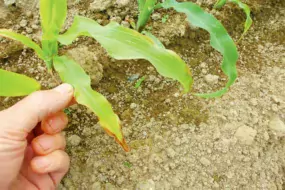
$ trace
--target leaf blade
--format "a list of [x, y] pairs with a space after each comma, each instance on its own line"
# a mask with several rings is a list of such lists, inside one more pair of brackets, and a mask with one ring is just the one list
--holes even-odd
[[73, 24], [69, 30], [64, 34], [59, 36], [58, 40], [63, 44], [67, 45], [71, 44], [74, 39], [79, 36], [90, 36], [94, 38], [106, 49], [110, 56], [116, 59], [120, 60], [139, 59], [143, 59], [147, 60], [152, 63], [159, 73], [164, 76], [174, 79], [180, 82], [183, 86], [185, 92], [188, 92], [191, 88], [193, 81], [190, 70], [186, 64], [177, 54], [158, 45], [150, 38], [130, 29], [121, 26], [116, 23], [111, 23], [108, 25], [103, 27], [94, 21], [90, 19], [78, 16], [76, 16]]
[[92, 90], [91, 85], [90, 78], [78, 64], [65, 56], [59, 57], [54, 57], [54, 69], [58, 72], [60, 76], [63, 81], [70, 84], [74, 87], [75, 93], [75, 98], [78, 103], [83, 105], [89, 108], [98, 116], [100, 125], [102, 126], [109, 135], [114, 137], [117, 142], [123, 147], [125, 151], [129, 151], [128, 147], [123, 136], [121, 129], [120, 121], [118, 117], [114, 112], [110, 104], [105, 97], [96, 91]]
[[59, 33], [66, 19], [67, 11], [67, 1], [65, 0], [41, 0], [40, 3], [40, 9], [41, 23], [43, 31], [43, 39], [45, 40], [50, 39], [54, 39]]
[[193, 25], [204, 29], [210, 33], [210, 43], [213, 48], [220, 52], [223, 56], [223, 60], [221, 66], [222, 70], [228, 78], [228, 82], [224, 88], [216, 92], [204, 94], [194, 94], [197, 96], [207, 98], [212, 98], [221, 96], [227, 92], [232, 84], [236, 81], [237, 75], [236, 63], [238, 59], [238, 54], [236, 46], [232, 39], [229, 35], [226, 30], [223, 26], [215, 17], [208, 13], [204, 11], [197, 5], [191, 2], [185, 2], [179, 3], [174, 0], [167, 0], [161, 5], [166, 9], [170, 8], [174, 8], [178, 12], [185, 13], [189, 22]]
[[12, 97], [29, 95], [31, 93], [40, 89], [41, 86], [40, 85], [37, 81], [24, 75], [19, 74], [4, 70], [0, 69], [0, 96], [8, 97], [8, 96]]
[[253, 21], [251, 17], [251, 11], [248, 5], [247, 5], [243, 3], [239, 0], [229, 0], [229, 2], [232, 2], [236, 4], [243, 10], [246, 15], [246, 20], [244, 24], [244, 30], [242, 36], [240, 38], [241, 40], [244, 36], [248, 31], [252, 25]]
[[1, 36], [15, 40], [20, 42], [26, 46], [34, 50], [38, 56], [42, 59], [44, 59], [45, 58], [44, 53], [40, 47], [40, 46], [27, 37], [21, 34], [16, 33], [12, 31], [4, 29], [0, 29], [0, 36]]

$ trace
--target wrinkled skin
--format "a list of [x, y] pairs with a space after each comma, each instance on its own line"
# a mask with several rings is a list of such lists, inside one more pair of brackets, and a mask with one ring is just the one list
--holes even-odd
[[0, 112], [0, 190], [12, 190], [16, 189], [27, 190], [37, 190], [41, 189], [45, 190], [56, 189], [62, 178], [67, 172], [69, 168], [69, 158], [64, 149], [66, 144], [65, 139], [61, 132], [67, 124], [68, 120], [66, 115], [61, 111], [65, 108], [72, 102], [73, 92], [73, 88], [67, 84], [63, 84], [52, 90], [36, 92], [24, 99], [8, 109]]

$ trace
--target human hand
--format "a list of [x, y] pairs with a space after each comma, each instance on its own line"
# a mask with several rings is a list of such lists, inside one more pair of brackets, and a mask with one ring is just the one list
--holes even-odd
[[46, 190], [55, 189], [69, 169], [69, 157], [64, 151], [66, 143], [64, 138], [60, 133], [67, 124], [68, 120], [66, 115], [61, 111], [69, 105], [72, 100], [73, 94], [73, 87], [67, 84], [63, 84], [52, 90], [35, 92], [10, 108], [0, 112], [0, 190], [16, 189], [29, 190]]

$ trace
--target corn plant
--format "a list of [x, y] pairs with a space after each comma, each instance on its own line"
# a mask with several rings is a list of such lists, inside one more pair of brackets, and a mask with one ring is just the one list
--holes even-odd
[[251, 13], [250, 9], [247, 5], [243, 3], [239, 0], [218, 0], [214, 6], [214, 8], [219, 9], [224, 6], [227, 2], [231, 3], [235, 3], [236, 4], [243, 10], [246, 15], [246, 20], [244, 26], [244, 30], [242, 35], [239, 40], [241, 40], [250, 28], [253, 22], [252, 18], [251, 17]]
[[222, 24], [212, 15], [204, 11], [197, 5], [191, 2], [178, 2], [175, 0], [166, 0], [162, 3], [159, 3], [155, 0], [138, 0], [140, 14], [137, 26], [138, 31], [141, 31], [143, 26], [145, 26], [153, 10], [160, 8], [168, 9], [172, 8], [178, 12], [186, 14], [188, 22], [192, 25], [204, 29], [210, 33], [210, 43], [213, 48], [220, 52], [223, 56], [223, 60], [221, 64], [222, 70], [229, 80], [224, 88], [216, 92], [205, 94], [194, 94], [197, 96], [207, 98], [212, 98], [221, 96], [227, 92], [232, 84], [236, 81], [237, 75], [236, 63], [238, 59], [238, 54], [236, 46], [234, 42]]
[[[150, 37], [133, 30], [123, 27], [116, 23], [112, 22], [106, 26], [102, 26], [90, 19], [79, 16], [75, 16], [74, 21], [70, 29], [65, 34], [58, 35], [65, 21], [67, 12], [67, 4], [66, 0], [40, 0], [40, 10], [42, 33], [41, 47], [30, 39], [25, 36], [6, 29], [0, 29], [0, 36], [6, 37], [20, 42], [29, 48], [33, 49], [39, 57], [45, 62], [49, 72], [57, 72], [63, 82], [71, 84], [74, 88], [74, 96], [77, 102], [89, 108], [98, 116], [100, 124], [109, 135], [113, 136], [118, 143], [123, 147], [125, 151], [130, 151], [126, 143], [122, 133], [119, 117], [114, 112], [110, 104], [105, 97], [91, 88], [90, 82], [90, 78], [80, 66], [72, 59], [64, 55], [58, 55], [58, 42], [64, 45], [70, 45], [73, 40], [79, 36], [88, 36], [97, 40], [106, 50], [110, 56], [116, 59], [144, 59], [152, 63], [159, 73], [164, 76], [174, 79], [180, 82], [184, 88], [184, 92], [189, 92], [193, 81], [190, 70], [186, 64], [175, 52], [168, 50], [154, 37]], [[2, 70], [0, 70], [1, 88], [0, 96], [23, 96], [40, 89], [39, 83], [34, 80], [22, 75]]]

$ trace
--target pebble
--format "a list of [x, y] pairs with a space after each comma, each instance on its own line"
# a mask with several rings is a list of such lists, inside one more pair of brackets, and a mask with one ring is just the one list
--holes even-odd
[[67, 140], [70, 145], [74, 146], [78, 146], [80, 144], [81, 140], [81, 138], [77, 135], [71, 135], [70, 138], [69, 136]]
[[176, 154], [176, 152], [171, 148], [167, 148], [167, 151], [166, 149], [167, 154], [170, 158], [174, 158]]
[[130, 5], [130, 0], [116, 0], [116, 4], [118, 5], [118, 8], [126, 7], [129, 3]]
[[112, 5], [112, 0], [95, 0], [91, 3], [90, 4], [90, 10], [97, 12], [103, 11], [111, 7]]
[[277, 116], [273, 116], [270, 121], [269, 123], [269, 127], [275, 135], [280, 136], [280, 137], [285, 136], [285, 125], [283, 121], [278, 117], [280, 116], [275, 115]]
[[238, 128], [235, 134], [235, 137], [240, 140], [240, 141], [242, 144], [251, 145], [253, 142], [257, 133], [258, 132], [254, 129], [250, 127], [246, 126], [242, 126]]
[[28, 20], [23, 20], [25, 19], [21, 20], [20, 25], [22, 27], [26, 27], [28, 22], [26, 21]]
[[135, 109], [137, 106], [137, 104], [133, 103], [131, 103], [130, 107], [131, 109]]
[[159, 13], [155, 13], [152, 15], [152, 19], [156, 21], [157, 20], [161, 19], [161, 14]]
[[116, 23], [121, 23], [122, 20], [121, 17], [117, 16], [115, 17], [113, 17], [109, 20], [111, 21], [118, 22]]
[[209, 74], [204, 77], [205, 81], [209, 84], [217, 84], [219, 79], [219, 76], [210, 74]]
[[200, 159], [201, 164], [205, 166], [209, 166], [211, 163], [207, 158], [203, 157]]
[[127, 28], [130, 28], [130, 23], [126, 21], [122, 21], [121, 24], [123, 26]]
[[101, 183], [100, 182], [96, 182], [92, 184], [92, 190], [101, 190]]
[[16, 3], [16, 0], [4, 0], [5, 7], [6, 6], [8, 7], [11, 6]]
[[151, 179], [146, 181], [140, 182], [136, 185], [135, 190], [155, 190], [155, 184], [153, 180]]

